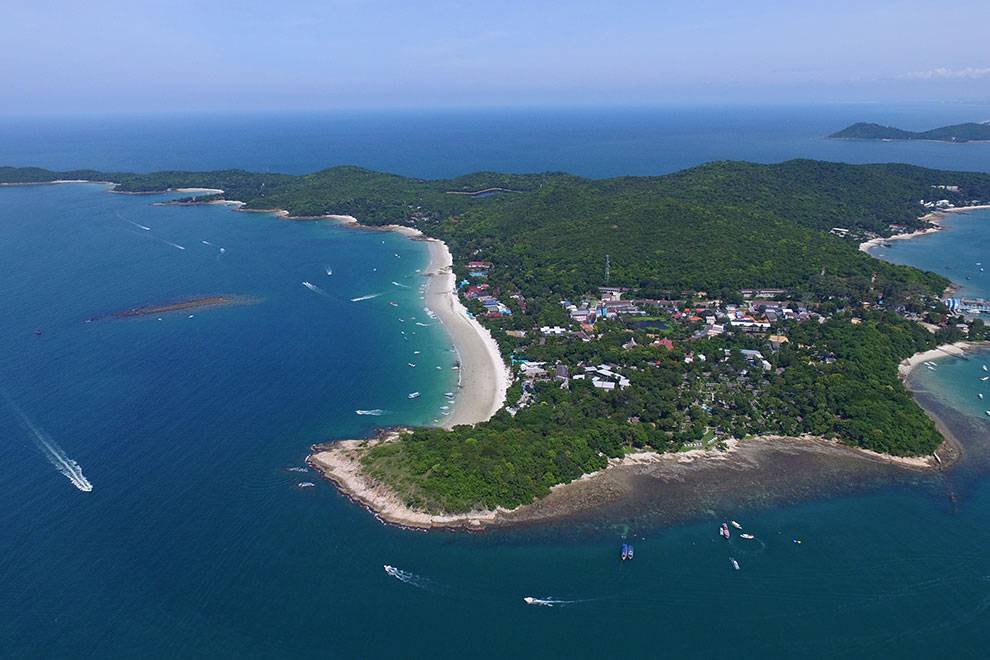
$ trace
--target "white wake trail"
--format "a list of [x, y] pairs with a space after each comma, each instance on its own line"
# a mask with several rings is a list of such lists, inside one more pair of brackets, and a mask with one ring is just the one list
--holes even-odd
[[375, 294], [370, 294], [363, 296], [356, 297], [351, 299], [351, 302], [358, 302], [375, 298], [384, 295], [381, 293], [373, 293]]
[[115, 211], [117, 217], [134, 226], [145, 231], [151, 231], [150, 227], [139, 224], [126, 218], [118, 211]]
[[46, 433], [34, 425], [28, 417], [8, 398], [4, 395], [8, 403], [20, 417], [25, 426], [31, 431], [38, 447], [57, 470], [63, 474], [79, 490], [85, 492], [91, 492], [93, 487], [90, 481], [85, 477], [79, 464], [67, 456], [63, 449]]
[[406, 288], [406, 289], [410, 288], [408, 286], [395, 281], [392, 281], [391, 283], [396, 286], [402, 288]]
[[524, 602], [529, 605], [535, 605], [549, 607], [563, 606], [583, 602], [586, 602], [582, 600], [569, 600], [555, 599], [550, 597], [544, 598], [540, 598], [527, 596], [523, 598]]
[[384, 565], [383, 568], [388, 575], [400, 581], [417, 588], [432, 591], [436, 591], [441, 589], [440, 585], [425, 577], [395, 567], [390, 565]]
[[311, 283], [307, 281], [303, 281], [302, 285], [315, 293], [323, 296], [328, 297], [327, 292], [320, 287]]

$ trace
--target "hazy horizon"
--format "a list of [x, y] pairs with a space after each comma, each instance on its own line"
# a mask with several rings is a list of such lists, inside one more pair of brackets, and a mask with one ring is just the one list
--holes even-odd
[[990, 56], [982, 32], [990, 17], [990, 2], [961, 1], [948, 7], [931, 1], [883, 0], [866, 7], [851, 1], [795, 5], [767, 0], [753, 2], [627, 3], [621, 11], [580, 0], [562, 9], [549, 2], [450, 2], [410, 3], [346, 0], [271, 3], [221, 1], [202, 6], [187, 1], [142, 3], [138, 8], [118, 0], [99, 0], [85, 5], [56, 1], [44, 7], [17, 0], [9, 4], [0, 31], [0, 102], [4, 114], [40, 114], [368, 109], [621, 105], [982, 101], [990, 100]]

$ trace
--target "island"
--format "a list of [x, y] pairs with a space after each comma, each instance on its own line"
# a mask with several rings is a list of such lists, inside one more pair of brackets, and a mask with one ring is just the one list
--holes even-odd
[[980, 123], [970, 122], [947, 126], [919, 132], [914, 132], [873, 123], [858, 122], [827, 137], [835, 139], [894, 140], [923, 140], [959, 143], [990, 140], [990, 122], [984, 122]]
[[859, 243], [932, 228], [932, 210], [961, 209], [990, 201], [990, 174], [941, 171], [905, 165], [858, 165], [796, 160], [772, 165], [719, 161], [664, 176], [593, 180], [562, 173], [514, 174], [484, 172], [446, 180], [421, 180], [346, 166], [300, 176], [242, 171], [127, 173], [0, 168], [0, 182], [111, 181], [120, 194], [202, 189], [177, 203], [235, 203], [241, 210], [277, 212], [286, 219], [355, 219], [362, 227], [393, 227], [443, 246], [443, 291], [492, 342], [502, 360], [484, 373], [505, 394], [494, 408], [446, 427], [383, 429], [374, 437], [318, 444], [308, 461], [349, 495], [392, 523], [414, 526], [481, 526], [499, 521], [567, 484], [627, 461], [669, 460], [697, 454], [732, 455], [748, 447], [815, 443], [918, 469], [933, 469], [952, 460], [952, 445], [902, 383], [904, 361], [943, 345], [986, 340], [988, 332], [980, 318], [964, 319], [946, 304], [948, 280], [940, 275], [877, 260], [859, 249]]

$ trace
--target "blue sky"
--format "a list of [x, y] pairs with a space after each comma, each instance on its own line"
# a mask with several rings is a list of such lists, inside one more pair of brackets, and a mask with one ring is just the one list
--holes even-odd
[[762, 0], [653, 2], [552, 2], [343, 0], [242, 2], [5, 0], [0, 27], [0, 112], [58, 112], [238, 110], [498, 105], [796, 102], [990, 99], [990, 0], [950, 2], [903, 0], [809, 2]]

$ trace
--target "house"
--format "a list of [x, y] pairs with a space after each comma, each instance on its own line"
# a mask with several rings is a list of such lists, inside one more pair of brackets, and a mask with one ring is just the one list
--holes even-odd
[[541, 333], [545, 336], [552, 336], [559, 337], [563, 336], [567, 333], [567, 329], [557, 326], [549, 327], [551, 326], [544, 326], [540, 328]]
[[663, 339], [655, 340], [652, 344], [652, 346], [657, 347], [663, 347], [669, 350], [673, 350], [673, 342], [668, 338], [661, 338]]
[[555, 368], [555, 378], [558, 380], [564, 381], [566, 382], [569, 378], [569, 374], [567, 366], [564, 364], [558, 363]]

